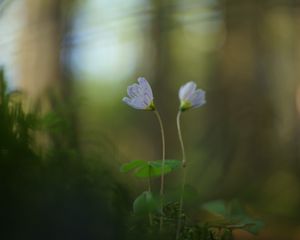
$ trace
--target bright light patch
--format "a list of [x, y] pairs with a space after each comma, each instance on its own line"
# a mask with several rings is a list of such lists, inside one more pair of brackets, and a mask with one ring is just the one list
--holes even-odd
[[145, 1], [131, 0], [125, 2], [121, 0], [105, 1], [89, 0], [79, 7], [78, 15], [75, 20], [75, 31], [73, 37], [74, 48], [71, 61], [73, 70], [78, 79], [112, 82], [124, 80], [131, 76], [138, 62], [139, 46], [138, 35], [139, 25], [138, 25], [140, 14], [133, 14], [133, 9], [138, 9], [142, 10], [145, 6]]

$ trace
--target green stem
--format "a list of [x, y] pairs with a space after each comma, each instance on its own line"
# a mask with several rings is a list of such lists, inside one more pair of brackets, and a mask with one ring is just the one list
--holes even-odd
[[184, 145], [181, 131], [180, 120], [181, 115], [182, 111], [179, 110], [177, 116], [177, 127], [179, 139], [181, 145], [182, 153], [182, 165], [185, 166], [186, 164], [186, 157]]
[[165, 162], [165, 137], [164, 130], [161, 118], [159, 113], [156, 109], [154, 112], [158, 120], [160, 126], [162, 141], [162, 170], [161, 177], [160, 194], [160, 209], [161, 213], [160, 222], [160, 230], [162, 230], [163, 222], [163, 205], [164, 187], [164, 180]]
[[186, 175], [187, 171], [186, 166], [186, 158], [184, 145], [181, 131], [180, 120], [182, 110], [181, 112], [180, 109], [177, 115], [177, 127], [179, 139], [182, 151], [182, 166], [183, 170], [182, 185], [181, 193], [180, 198], [180, 202], [178, 216], [178, 221], [176, 235], [176, 240], [178, 240], [179, 239], [182, 222], [182, 215], [183, 207], [184, 195], [186, 179]]

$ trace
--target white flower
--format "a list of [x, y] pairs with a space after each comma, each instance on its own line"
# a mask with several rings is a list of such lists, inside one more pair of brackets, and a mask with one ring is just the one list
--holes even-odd
[[191, 108], [196, 108], [201, 106], [206, 103], [205, 96], [205, 91], [198, 89], [196, 91], [197, 85], [193, 82], [191, 81], [180, 87], [179, 93], [180, 105], [180, 110], [183, 111], [187, 110]]
[[148, 110], [152, 111], [155, 110], [155, 106], [153, 100], [153, 95], [152, 90], [150, 85], [146, 79], [142, 77], [138, 78], [138, 85], [137, 83], [130, 85], [127, 89], [127, 93], [129, 97], [125, 97], [121, 100], [127, 104], [132, 107], [136, 109], [144, 110]]

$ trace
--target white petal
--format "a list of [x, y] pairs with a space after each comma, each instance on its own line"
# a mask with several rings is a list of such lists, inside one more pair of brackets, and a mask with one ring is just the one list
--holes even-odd
[[131, 106], [137, 109], [147, 109], [148, 107], [149, 106], [145, 103], [143, 98], [141, 97], [135, 97], [137, 98], [133, 98], [131, 101]]
[[139, 88], [138, 84], [134, 83], [136, 84], [133, 84], [129, 86], [128, 86], [127, 90], [128, 96], [132, 98], [135, 97], [139, 96], [140, 94], [140, 86]]
[[131, 106], [131, 99], [127, 97], [124, 97], [122, 100], [122, 101]]
[[188, 101], [190, 97], [191, 97], [194, 92], [196, 88], [196, 84], [195, 83], [191, 81], [192, 82], [189, 82], [182, 86], [181, 87], [179, 91], [179, 99], [182, 101]]
[[123, 98], [123, 102], [124, 102], [133, 108], [146, 110], [153, 109], [153, 96], [151, 87], [145, 78], [138, 78], [138, 84], [133, 84], [129, 86], [128, 85], [127, 92], [129, 97], [125, 97]]
[[145, 104], [142, 98], [138, 97], [133, 98], [131, 99], [127, 97], [125, 97], [121, 100], [124, 102], [128, 105], [136, 109], [140, 109], [144, 110], [148, 108], [148, 105]]
[[140, 85], [143, 90], [144, 94], [146, 93], [150, 98], [152, 101], [153, 99], [153, 95], [152, 90], [150, 85], [146, 79], [142, 77], [141, 77], [137, 79], [139, 80], [138, 81]]
[[193, 108], [196, 108], [201, 106], [205, 104], [206, 103], [205, 96], [205, 91], [204, 91], [200, 89], [199, 89], [195, 91], [191, 97], [190, 100]]

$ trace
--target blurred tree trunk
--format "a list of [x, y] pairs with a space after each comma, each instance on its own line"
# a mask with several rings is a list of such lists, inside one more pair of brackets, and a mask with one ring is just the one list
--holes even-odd
[[57, 88], [61, 84], [62, 74], [60, 62], [60, 54], [62, 37], [61, 26], [61, 18], [59, 8], [60, 5], [59, 0], [48, 0], [44, 1], [32, 0], [25, 0], [24, 6], [25, 18], [25, 26], [22, 30], [22, 33], [19, 44], [20, 53], [19, 57], [20, 75], [20, 83], [22, 87], [35, 104], [40, 104], [44, 109], [46, 104], [50, 107], [49, 97], [47, 97], [49, 89], [55, 89], [58, 96]]
[[[226, 40], [220, 52], [216, 74], [210, 84], [211, 88], [216, 90], [211, 98], [208, 120], [207, 132], [208, 140], [205, 144], [209, 150], [210, 161], [214, 161], [223, 167], [216, 185], [221, 187], [219, 190], [224, 194], [224, 192], [230, 196], [235, 194], [238, 187], [249, 184], [249, 180], [256, 176], [255, 181], [264, 176], [258, 172], [264, 171], [271, 156], [270, 146], [272, 146], [271, 141], [271, 132], [273, 125], [273, 118], [271, 106], [267, 93], [268, 84], [263, 67], [264, 61], [258, 56], [265, 55], [261, 46], [262, 37], [260, 34], [262, 24], [258, 24], [263, 21], [260, 9], [260, 4], [255, 1], [249, 0], [240, 2], [232, 0], [230, 1], [224, 1], [223, 5], [226, 31]], [[219, 193], [214, 188], [213, 192], [218, 195]], [[239, 178], [239, 182], [235, 181]]]
[[[174, 100], [171, 103], [169, 99], [176, 99], [172, 85], [174, 85], [174, 79], [171, 79], [172, 75], [172, 55], [171, 57], [172, 41], [170, 31], [173, 24], [171, 16], [174, 10], [174, 5], [172, 0], [152, 0], [153, 14], [151, 25], [151, 53], [153, 57], [153, 61], [151, 76], [154, 81], [155, 97], [156, 97], [155, 101], [158, 106], [160, 112], [165, 126], [166, 138], [166, 149], [167, 157], [170, 157], [170, 153], [174, 156], [177, 152], [174, 147], [179, 144], [177, 138], [171, 136], [176, 136], [175, 131], [176, 133], [176, 108], [173, 108], [174, 104]], [[158, 139], [158, 135], [154, 138]]]
[[269, 177], [265, 174], [270, 172], [270, 168], [290, 168], [296, 154], [295, 148], [298, 148], [299, 141], [292, 141], [298, 139], [298, 125], [296, 121], [295, 92], [299, 76], [292, 76], [295, 60], [294, 50], [299, 48], [293, 39], [298, 39], [292, 36], [296, 29], [294, 15], [290, 13], [294, 6], [286, 2], [282, 4], [278, 3], [270, 5], [266, 2], [249, 0], [242, 1], [234, 0], [223, 1], [223, 7], [225, 11], [226, 37], [219, 59], [217, 74], [211, 84], [213, 88], [218, 90], [212, 98], [213, 107], [210, 111], [209, 122], [216, 128], [209, 133], [211, 141], [207, 141], [207, 147], [210, 148], [212, 158], [223, 164], [223, 174], [219, 180], [221, 191], [233, 196], [241, 186], [257, 187]]
[[71, 19], [68, 12], [75, 1], [49, 0], [24, 0], [24, 10], [25, 14], [24, 21], [24, 26], [18, 43], [19, 49], [18, 61], [19, 71], [19, 79], [21, 87], [30, 99], [30, 105], [43, 112], [52, 111], [57, 113], [59, 117], [66, 119], [68, 126], [66, 130], [66, 134], [52, 135], [52, 141], [55, 147], [77, 147], [76, 124], [76, 114], [70, 105], [72, 98], [72, 84], [71, 77], [62, 61], [66, 59], [70, 50], [64, 43], [64, 36], [71, 31]]

